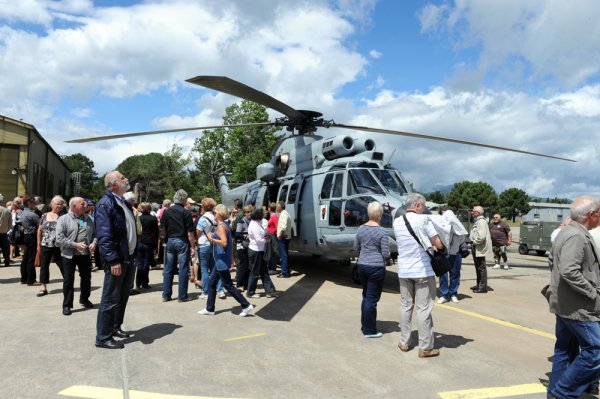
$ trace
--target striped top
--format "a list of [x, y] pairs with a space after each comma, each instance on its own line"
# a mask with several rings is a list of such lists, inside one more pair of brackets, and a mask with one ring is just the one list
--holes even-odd
[[359, 254], [357, 263], [360, 265], [369, 266], [376, 266], [385, 267], [385, 259], [390, 256], [389, 243], [388, 235], [384, 228], [377, 226], [369, 226], [363, 224], [358, 228], [353, 247], [355, 251]]

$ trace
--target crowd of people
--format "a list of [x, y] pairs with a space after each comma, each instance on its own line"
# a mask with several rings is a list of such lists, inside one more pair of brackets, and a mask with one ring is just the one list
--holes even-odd
[[[105, 176], [105, 193], [96, 206], [80, 197], [72, 197], [68, 203], [60, 196], [53, 197], [47, 209], [36, 197], [16, 198], [0, 208], [0, 247], [5, 267], [20, 256], [21, 284], [39, 287], [38, 297], [47, 296], [52, 260], [56, 264], [63, 278], [62, 314], [69, 316], [73, 307], [75, 268], [79, 271], [80, 281], [79, 303], [85, 308], [96, 307], [90, 300], [92, 261], [100, 262], [104, 275], [103, 291], [98, 309], [96, 347], [112, 349], [123, 348], [123, 342], [113, 339], [130, 337], [122, 328], [128, 297], [136, 291], [150, 288], [148, 270], [157, 263], [156, 255], [164, 248], [162, 301], [171, 302], [173, 277], [178, 274], [177, 301], [187, 303], [189, 282], [200, 290], [199, 298], [207, 300], [199, 315], [215, 315], [216, 297], [227, 299], [226, 292], [240, 304], [242, 317], [249, 315], [255, 307], [247, 300], [255, 297], [259, 278], [267, 297], [277, 297], [277, 292], [270, 276], [275, 274], [277, 262], [281, 265], [280, 279], [291, 276], [287, 258], [291, 236], [289, 216], [283, 202], [269, 204], [268, 211], [236, 201], [232, 210], [208, 197], [198, 204], [183, 190], [176, 191], [173, 201], [165, 200], [160, 208], [148, 203], [138, 204], [129, 189], [128, 179], [116, 170]], [[472, 255], [476, 273], [476, 285], [471, 287], [472, 293], [488, 293], [487, 268], [508, 270], [507, 249], [513, 239], [510, 228], [497, 213], [489, 225], [484, 216], [484, 208], [478, 205], [472, 208], [473, 226], [468, 233], [451, 210], [444, 209], [439, 216], [428, 213], [425, 196], [414, 193], [407, 196], [403, 211], [396, 214], [393, 229], [398, 251], [397, 265], [400, 289], [400, 351], [408, 352], [415, 346], [411, 339], [413, 311], [417, 320], [419, 358], [438, 357], [440, 348], [435, 348], [432, 315], [436, 294], [436, 272], [432, 266], [432, 253], [437, 252], [447, 255], [448, 267], [440, 275], [438, 303], [457, 302], [462, 257]], [[575, 398], [587, 391], [597, 392], [600, 373], [600, 201], [585, 195], [571, 204], [571, 215], [552, 235], [553, 247], [550, 255], [551, 283], [542, 290], [556, 319], [556, 341], [548, 393], [548, 398]], [[380, 299], [390, 252], [389, 235], [379, 224], [384, 211], [381, 202], [371, 202], [367, 210], [369, 220], [358, 228], [354, 241], [359, 275], [362, 282], [361, 330], [365, 338], [378, 338], [383, 335], [377, 328], [377, 304]], [[486, 256], [494, 256], [493, 266], [486, 264]], [[36, 267], [40, 268], [40, 280], [36, 280]], [[236, 268], [236, 277], [234, 282], [230, 272]]]

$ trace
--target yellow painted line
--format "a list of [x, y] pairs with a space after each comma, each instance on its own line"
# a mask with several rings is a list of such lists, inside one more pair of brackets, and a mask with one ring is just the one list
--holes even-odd
[[515, 329], [533, 334], [553, 340], [556, 339], [554, 334], [549, 333], [531, 328], [518, 325], [518, 324], [513, 323], [487, 316], [474, 312], [458, 308], [454, 306], [450, 306], [442, 304], [436, 304], [436, 306], [446, 309], [491, 322], [496, 324]]
[[[80, 385], [74, 385], [58, 393], [59, 395], [73, 397], [91, 399], [124, 399], [124, 393], [122, 389], [108, 388]], [[213, 397], [197, 396], [176, 395], [129, 390], [128, 393], [130, 399], [218, 399]]]
[[546, 391], [546, 387], [538, 382], [534, 384], [526, 384], [502, 387], [494, 387], [462, 390], [442, 392], [437, 394], [443, 399], [477, 399], [498, 398], [523, 395], [545, 393]]
[[268, 335], [265, 333], [256, 333], [258, 334], [254, 334], [245, 336], [230, 338], [224, 340], [224, 342], [230, 342], [235, 341], [252, 338], [264, 336]]
[[527, 256], [526, 259], [540, 262], [547, 263], [548, 263], [548, 258], [546, 257], [541, 257]]

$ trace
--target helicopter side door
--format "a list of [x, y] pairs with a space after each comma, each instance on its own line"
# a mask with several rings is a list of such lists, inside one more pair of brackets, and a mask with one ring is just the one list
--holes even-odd
[[294, 237], [298, 236], [300, 220], [299, 215], [299, 211], [301, 204], [301, 192], [303, 181], [303, 176], [299, 175], [298, 174], [292, 182], [287, 193], [287, 198], [281, 196], [277, 199], [280, 201], [285, 201], [286, 205], [285, 209], [288, 213], [290, 217], [291, 227], [291, 236]]
[[327, 236], [332, 237], [344, 230], [342, 223], [342, 211], [343, 201], [342, 203], [344, 175], [345, 171], [341, 170], [340, 171], [330, 172], [325, 175], [319, 196], [318, 213], [317, 217], [318, 235], [318, 244], [326, 248], [331, 244], [327, 240]]

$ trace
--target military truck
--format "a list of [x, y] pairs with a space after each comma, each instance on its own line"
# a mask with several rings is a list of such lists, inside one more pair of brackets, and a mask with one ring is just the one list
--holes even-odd
[[523, 217], [520, 228], [520, 232], [518, 252], [522, 255], [527, 255], [531, 250], [535, 250], [537, 254], [541, 256], [551, 249], [552, 245], [550, 238], [553, 231], [562, 223], [563, 219], [570, 215], [570, 204], [538, 203], [530, 202], [530, 211]]

